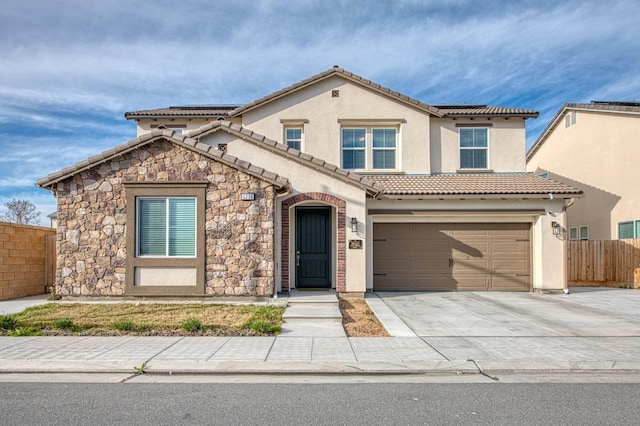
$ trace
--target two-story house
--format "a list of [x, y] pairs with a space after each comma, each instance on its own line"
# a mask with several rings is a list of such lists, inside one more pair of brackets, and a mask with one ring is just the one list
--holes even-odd
[[640, 238], [640, 197], [637, 193], [636, 183], [640, 180], [640, 174], [636, 165], [636, 151], [640, 154], [640, 102], [601, 102], [595, 101], [590, 103], [568, 103], [562, 106], [527, 154], [527, 169], [532, 172], [568, 183], [584, 192], [584, 197], [567, 209], [568, 237], [572, 240], [604, 240]]
[[244, 105], [175, 107], [126, 113], [126, 118], [137, 121], [138, 138], [38, 180], [37, 186], [51, 189], [58, 199], [58, 293], [72, 295], [191, 294], [261, 296], [303, 288], [334, 288], [340, 293], [361, 294], [368, 291], [477, 290], [560, 291], [565, 288], [565, 246], [562, 236], [563, 209], [582, 192], [564, 184], [525, 172], [525, 121], [538, 115], [535, 111], [479, 105], [430, 105], [391, 90], [335, 66], [329, 70]]

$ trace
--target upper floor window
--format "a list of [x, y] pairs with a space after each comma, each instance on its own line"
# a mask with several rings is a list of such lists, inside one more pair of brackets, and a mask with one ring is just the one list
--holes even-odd
[[365, 127], [361, 128], [342, 128], [342, 167], [345, 169], [361, 169], [388, 170], [397, 168], [397, 129], [393, 128], [378, 128]]
[[640, 220], [631, 220], [633, 221], [618, 222], [618, 239], [627, 239], [640, 238]]
[[460, 169], [488, 169], [488, 128], [462, 128], [459, 130], [460, 142]]
[[345, 169], [366, 169], [366, 129], [362, 128], [354, 128], [352, 129], [342, 129], [342, 167]]
[[285, 144], [291, 148], [298, 150], [301, 150], [302, 146], [302, 139], [303, 131], [301, 127], [286, 127], [285, 130]]

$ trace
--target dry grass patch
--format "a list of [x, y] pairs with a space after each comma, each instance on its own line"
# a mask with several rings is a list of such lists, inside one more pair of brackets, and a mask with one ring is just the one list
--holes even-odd
[[[183, 330], [183, 324], [188, 320], [197, 319], [202, 325], [197, 334], [235, 335], [272, 334], [279, 332], [284, 308], [247, 305], [241, 306], [190, 304], [132, 304], [128, 303], [108, 304], [53, 303], [28, 309], [14, 316], [21, 327], [34, 327], [42, 330], [43, 334], [156, 334], [160, 335], [175, 334], [194, 334]], [[71, 321], [73, 326], [62, 329], [57, 325]], [[271, 324], [272, 328], [265, 331], [265, 323]], [[127, 323], [132, 326], [124, 329], [120, 325]], [[260, 328], [254, 325], [260, 323]]]
[[385, 337], [389, 335], [370, 308], [367, 302], [363, 299], [341, 299], [339, 303], [343, 318], [343, 326], [348, 337]]

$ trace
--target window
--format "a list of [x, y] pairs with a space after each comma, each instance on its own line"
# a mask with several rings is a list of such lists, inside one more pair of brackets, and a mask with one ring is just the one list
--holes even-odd
[[460, 128], [460, 169], [488, 169], [488, 128]]
[[393, 128], [342, 128], [342, 167], [345, 169], [361, 169], [392, 170], [397, 168], [397, 129]]
[[285, 144], [291, 148], [298, 150], [301, 150], [302, 140], [302, 128], [296, 127], [291, 127], [289, 128], [285, 128]]
[[589, 239], [588, 226], [580, 226], [579, 230], [580, 232], [580, 240], [587, 240]]
[[395, 129], [372, 129], [373, 149], [373, 169], [395, 169], [396, 139], [396, 133]]
[[569, 230], [569, 240], [577, 240], [578, 238], [578, 228], [576, 227], [570, 227]]
[[366, 169], [366, 164], [365, 160], [366, 154], [366, 129], [362, 128], [348, 129], [342, 129], [342, 167], [345, 169]]
[[618, 239], [625, 239], [640, 238], [640, 220], [633, 221], [618, 222]]
[[191, 197], [174, 197], [152, 198], [137, 198], [137, 245], [137, 256], [180, 257], [195, 257], [196, 245], [196, 199]]
[[565, 127], [567, 128], [575, 124], [576, 124], [576, 112], [574, 111], [572, 112], [567, 114], [565, 118]]

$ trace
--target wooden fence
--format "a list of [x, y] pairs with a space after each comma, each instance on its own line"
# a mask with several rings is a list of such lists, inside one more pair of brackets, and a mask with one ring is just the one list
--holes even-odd
[[593, 286], [591, 285], [618, 287], [638, 287], [640, 283], [637, 282], [640, 277], [636, 277], [635, 269], [640, 267], [640, 239], [627, 239], [623, 240], [589, 241], [568, 241], [568, 280], [570, 286]]

